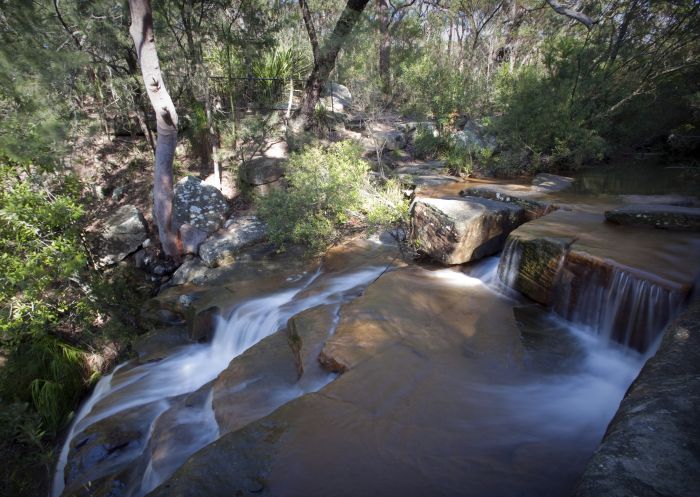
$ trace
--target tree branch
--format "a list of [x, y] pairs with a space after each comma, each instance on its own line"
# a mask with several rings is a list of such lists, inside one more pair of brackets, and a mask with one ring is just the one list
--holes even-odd
[[319, 58], [319, 46], [317, 34], [315, 30], [308, 5], [306, 0], [299, 0], [299, 4], [301, 9], [303, 18], [307, 31], [312, 49], [313, 56], [314, 62], [318, 62]]
[[553, 10], [559, 14], [570, 18], [584, 25], [589, 29], [597, 22], [581, 12], [575, 10], [565, 6], [558, 3], [553, 0], [545, 0]]

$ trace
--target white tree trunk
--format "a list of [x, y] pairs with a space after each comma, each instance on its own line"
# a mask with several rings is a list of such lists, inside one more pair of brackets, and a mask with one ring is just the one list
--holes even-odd
[[157, 118], [157, 138], [155, 160], [153, 195], [154, 195], [154, 215], [163, 249], [166, 255], [179, 259], [180, 253], [177, 234], [172, 226], [173, 170], [172, 166], [177, 142], [177, 131], [178, 117], [173, 102], [167, 91], [161, 74], [154, 36], [152, 11], [149, 0], [129, 0], [131, 16], [131, 25], [129, 31], [134, 43], [146, 90]]

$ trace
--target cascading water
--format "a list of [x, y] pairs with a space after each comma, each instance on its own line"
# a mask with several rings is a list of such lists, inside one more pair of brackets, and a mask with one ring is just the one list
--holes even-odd
[[[310, 277], [302, 286], [245, 302], [237, 307], [227, 321], [220, 323], [210, 344], [193, 344], [160, 361], [136, 365], [121, 374], [116, 374], [122, 366], [118, 366], [114, 373], [99, 381], [92, 395], [80, 409], [61, 451], [52, 488], [52, 497], [60, 497], [65, 485], [65, 473], [71, 442], [97, 422], [140, 406], [153, 406], [140, 414], [144, 422], [150, 426], [142, 440], [109, 464], [106, 471], [113, 471], [116, 464], [125, 465], [137, 460], [148, 446], [152, 428], [159, 417], [173, 408], [172, 398], [196, 391], [217, 377], [233, 359], [264, 338], [283, 328], [290, 317], [306, 309], [320, 305], [338, 303], [357, 296], [357, 289], [367, 285], [381, 274], [386, 268], [373, 266], [346, 274], [328, 276], [317, 292], [303, 292], [313, 283], [322, 278], [319, 272]], [[202, 404], [189, 411], [180, 411], [174, 414], [175, 422], [171, 429], [185, 429], [194, 422], [198, 434], [186, 444], [182, 444], [159, 465], [152, 457], [145, 468], [140, 483], [131, 489], [129, 495], [140, 496], [155, 488], [195, 451], [216, 439], [219, 430], [212, 412], [211, 391]], [[329, 375], [324, 381], [307, 382], [305, 387], [289, 393], [288, 400], [305, 393], [311, 388], [318, 389], [333, 378]]]
[[643, 352], [649, 349], [657, 340], [665, 325], [682, 311], [683, 295], [646, 280], [640, 279], [619, 268], [613, 268], [609, 281], [601, 281], [597, 278], [591, 277], [577, 287], [575, 294], [571, 284], [561, 279], [555, 284], [553, 309], [556, 313], [568, 320], [588, 327], [606, 339], [618, 342]]
[[524, 287], [531, 297], [541, 301], [547, 301], [555, 313], [578, 326], [583, 326], [607, 340], [612, 340], [642, 352], [649, 350], [656, 342], [665, 325], [682, 311], [684, 295], [653, 280], [637, 277], [630, 271], [616, 265], [600, 266], [586, 262], [560, 246], [551, 251], [550, 258], [545, 264], [548, 243], [544, 241], [537, 245], [537, 253], [511, 236], [505, 246], [498, 268], [499, 279], [508, 287], [520, 289]]

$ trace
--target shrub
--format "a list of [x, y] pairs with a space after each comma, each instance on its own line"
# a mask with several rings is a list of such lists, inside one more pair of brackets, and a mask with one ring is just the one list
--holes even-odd
[[419, 125], [416, 130], [414, 135], [413, 142], [416, 157], [427, 160], [431, 160], [435, 159], [449, 147], [449, 141], [435, 129], [427, 126], [423, 126]]
[[[31, 402], [41, 417], [45, 429], [50, 433], [59, 429], [84, 388], [81, 351], [61, 340], [60, 336], [84, 325], [89, 316], [89, 302], [77, 283], [86, 265], [86, 254], [81, 242], [79, 222], [83, 212], [75, 197], [75, 191], [65, 179], [53, 189], [62, 193], [53, 193], [44, 186], [34, 185], [17, 177], [17, 163], [12, 167], [6, 164], [0, 170], [1, 189], [0, 194], [0, 298], [2, 305], [0, 316], [0, 342], [4, 350], [9, 352], [9, 358], [2, 371], [1, 394], [3, 398]], [[34, 171], [25, 168], [24, 174], [30, 179]]]
[[347, 141], [334, 144], [327, 148], [316, 146], [309, 147], [291, 157], [287, 167], [286, 177], [289, 183], [288, 190], [272, 192], [258, 201], [259, 214], [268, 224], [271, 241], [283, 248], [286, 242], [305, 246], [310, 254], [319, 253], [338, 237], [339, 230], [351, 222], [355, 225], [383, 226], [404, 218], [407, 210], [398, 182], [390, 181], [383, 185], [373, 185], [369, 178], [369, 164], [361, 158], [361, 148], [353, 142]]

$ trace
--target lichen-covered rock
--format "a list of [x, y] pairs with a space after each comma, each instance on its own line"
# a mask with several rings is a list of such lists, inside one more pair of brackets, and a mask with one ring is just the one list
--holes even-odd
[[626, 394], [599, 447], [588, 463], [574, 495], [578, 497], [626, 497], [632, 495], [648, 497], [677, 496], [689, 497], [700, 495], [700, 459], [697, 454], [700, 443], [700, 425], [697, 421], [700, 398], [700, 301], [696, 300], [687, 311], [667, 327], [660, 347], [655, 356], [648, 361]]
[[229, 208], [224, 196], [215, 186], [209, 185], [192, 176], [187, 176], [179, 181], [175, 187], [175, 192], [173, 202], [173, 228], [179, 230], [182, 225], [187, 224], [207, 233], [212, 233], [220, 227]]
[[607, 221], [618, 224], [642, 227], [651, 227], [679, 231], [700, 231], [700, 208], [668, 205], [632, 205], [604, 212]]
[[274, 182], [280, 179], [284, 174], [284, 169], [285, 159], [276, 157], [267, 157], [262, 156], [255, 157], [243, 163], [240, 170], [240, 176], [242, 181], [252, 186], [262, 185]]
[[254, 216], [246, 216], [227, 222], [225, 230], [214, 235], [207, 240], [201, 245], [199, 250], [201, 259], [207, 266], [212, 267], [224, 266], [231, 263], [235, 260], [235, 256], [243, 249], [252, 245], [265, 241], [267, 237], [267, 225]]
[[471, 197], [442, 199], [430, 198], [419, 198], [414, 203], [412, 211], [413, 238], [419, 250], [445, 265], [460, 264], [482, 258], [500, 251], [508, 234], [526, 220], [524, 210], [516, 205], [484, 199]]
[[138, 249], [148, 238], [148, 231], [145, 219], [134, 205], [123, 205], [116, 212], [105, 220], [96, 241], [99, 265], [105, 266], [117, 263]]

